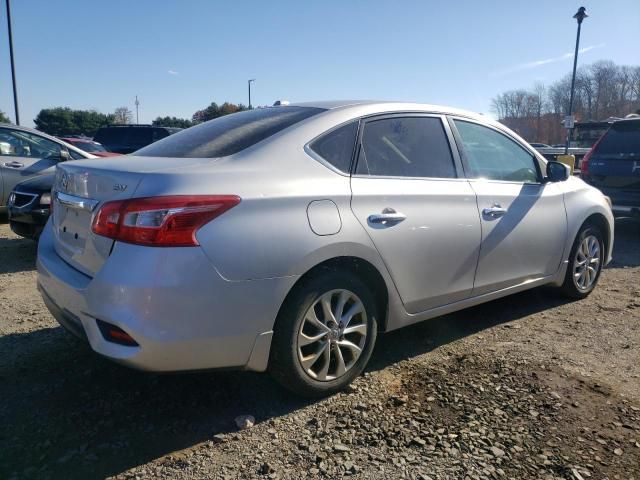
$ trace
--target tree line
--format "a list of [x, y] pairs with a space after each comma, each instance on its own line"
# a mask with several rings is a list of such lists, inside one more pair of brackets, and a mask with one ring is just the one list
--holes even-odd
[[[55, 107], [40, 110], [34, 121], [36, 129], [55, 136], [80, 135], [93, 136], [98, 129], [103, 126], [118, 124], [132, 124], [134, 115], [128, 107], [117, 107], [113, 113], [105, 114], [95, 110], [78, 110], [67, 107]], [[214, 102], [204, 109], [196, 111], [190, 119], [180, 118], [173, 116], [158, 117], [152, 121], [152, 125], [160, 126], [186, 128], [221, 116], [248, 109], [245, 105], [225, 102], [220, 105]], [[0, 110], [0, 123], [11, 123], [10, 119]]]
[[204, 109], [196, 111], [190, 119], [165, 116], [167, 117], [158, 117], [152, 121], [152, 125], [161, 126], [185, 128], [226, 115], [237, 112], [247, 110], [247, 108], [243, 103], [236, 104], [225, 102], [219, 106], [216, 102], [212, 102], [209, 106]]
[[[539, 83], [528, 89], [511, 90], [500, 94], [492, 99], [491, 108], [501, 122], [514, 130], [529, 141], [551, 144], [564, 142], [566, 134], [562, 121], [568, 110], [571, 87], [571, 73], [547, 87]], [[603, 121], [610, 117], [623, 117], [630, 113], [640, 113], [640, 66], [620, 66], [610, 61], [600, 61], [590, 65], [581, 67], [576, 71], [573, 111], [577, 121]]]

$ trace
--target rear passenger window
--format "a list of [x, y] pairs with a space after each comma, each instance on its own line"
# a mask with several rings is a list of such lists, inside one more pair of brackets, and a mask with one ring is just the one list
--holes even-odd
[[339, 170], [346, 173], [350, 172], [350, 166], [358, 128], [358, 122], [351, 123], [336, 129], [322, 136], [309, 145], [310, 148], [322, 158]]
[[372, 121], [365, 124], [356, 172], [361, 175], [409, 177], [454, 178], [456, 174], [452, 155], [442, 122], [439, 118], [427, 117], [408, 117], [406, 118], [391, 118]]

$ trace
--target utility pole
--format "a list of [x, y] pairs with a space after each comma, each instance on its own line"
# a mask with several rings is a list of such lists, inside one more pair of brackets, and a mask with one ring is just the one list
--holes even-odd
[[139, 102], [137, 94], [135, 98], [136, 116], [136, 124], [139, 124]]
[[565, 155], [568, 155], [568, 148], [569, 150], [571, 132], [574, 127], [573, 124], [572, 112], [574, 97], [575, 82], [577, 62], [578, 57], [581, 28], [582, 22], [587, 16], [585, 7], [580, 7], [577, 13], [573, 16], [577, 21], [578, 25], [573, 65], [573, 69], [571, 85], [570, 98], [567, 116], [565, 119], [565, 128], [567, 129], [567, 133], [565, 149]]
[[16, 80], [14, 58], [13, 48], [12, 33], [12, 26], [10, 8], [10, 0], [6, 0], [7, 22], [8, 28], [9, 46], [9, 50], [11, 67], [13, 90], [14, 103], [15, 117], [16, 125], [20, 125], [19, 112]]
[[251, 98], [251, 84], [257, 79], [249, 79], [248, 82], [248, 108], [251, 109], [252, 109]]

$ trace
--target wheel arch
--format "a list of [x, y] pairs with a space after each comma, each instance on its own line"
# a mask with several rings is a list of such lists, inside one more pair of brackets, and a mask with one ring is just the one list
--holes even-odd
[[383, 331], [386, 330], [387, 322], [389, 315], [389, 290], [386, 282], [382, 274], [377, 267], [367, 260], [356, 256], [340, 256], [327, 259], [317, 264], [310, 268], [302, 275], [298, 278], [285, 297], [279, 308], [274, 329], [277, 328], [277, 320], [283, 308], [294, 294], [308, 281], [324, 271], [345, 271], [355, 275], [371, 288], [371, 292], [375, 299], [380, 317], [378, 320], [379, 329]]
[[605, 246], [605, 252], [609, 252], [611, 244], [611, 236], [612, 232], [609, 223], [606, 218], [602, 213], [597, 212], [591, 214], [583, 221], [578, 230], [579, 233], [585, 225], [592, 225], [597, 228], [602, 232], [604, 238], [603, 239]]
[[568, 232], [564, 258], [566, 265], [574, 240], [585, 224], [592, 224], [601, 230], [605, 243], [605, 265], [611, 260], [615, 234], [615, 221], [607, 198], [598, 190], [589, 186], [579, 179], [573, 178], [567, 181], [567, 190], [565, 194], [565, 205], [568, 223]]

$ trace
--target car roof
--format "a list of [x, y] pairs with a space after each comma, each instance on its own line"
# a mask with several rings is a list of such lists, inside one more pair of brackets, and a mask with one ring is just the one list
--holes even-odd
[[[414, 102], [409, 102], [386, 100], [333, 100], [331, 101], [316, 101], [296, 103], [292, 103], [288, 106], [312, 107], [330, 110], [355, 108], [364, 106], [371, 107], [377, 107], [382, 111], [422, 111], [435, 112], [454, 115], [458, 115], [482, 119], [484, 121], [490, 120], [490, 117], [484, 116], [483, 114], [457, 108], [439, 105]], [[281, 106], [275, 108], [287, 108], [287, 106]]]
[[614, 123], [613, 121], [613, 125], [617, 125], [627, 123], [640, 123], [640, 117], [629, 117], [631, 118], [627, 118], [615, 121]]
[[100, 127], [99, 130], [106, 129], [111, 129], [111, 128], [115, 129], [134, 128], [138, 129], [145, 128], [161, 129], [172, 130], [182, 130], [178, 127], [170, 127], [160, 126], [148, 124], [111, 124]]
[[92, 143], [98, 143], [89, 138], [69, 137], [59, 137], [60, 139], [65, 141], [68, 142], [73, 142]]

